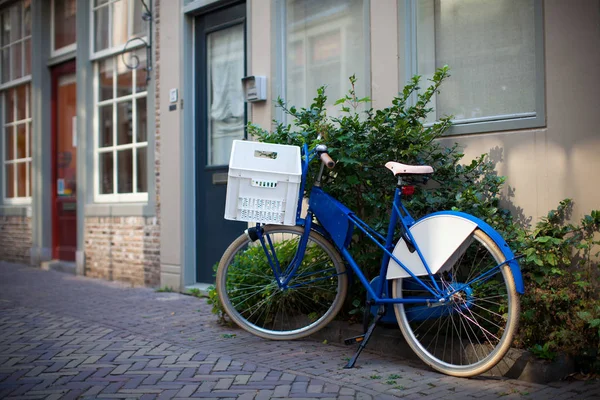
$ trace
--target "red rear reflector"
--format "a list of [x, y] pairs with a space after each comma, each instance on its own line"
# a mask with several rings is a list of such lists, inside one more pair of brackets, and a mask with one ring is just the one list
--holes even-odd
[[413, 195], [415, 191], [415, 186], [403, 186], [402, 189], [402, 194], [405, 195]]

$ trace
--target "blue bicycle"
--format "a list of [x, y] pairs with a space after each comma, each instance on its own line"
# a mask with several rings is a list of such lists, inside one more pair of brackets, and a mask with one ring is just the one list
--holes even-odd
[[[434, 170], [428, 166], [413, 166], [392, 162], [386, 164], [397, 180], [386, 237], [370, 227], [345, 206], [325, 192], [320, 184], [325, 165], [332, 169], [335, 164], [322, 144], [310, 152], [306, 146], [301, 150], [302, 179], [299, 191], [295, 226], [259, 224], [248, 229], [228, 247], [219, 264], [216, 277], [216, 287], [225, 312], [242, 328], [263, 338], [279, 340], [298, 339], [314, 333], [329, 323], [343, 307], [351, 273], [364, 285], [369, 297], [368, 307], [379, 306], [373, 322], [362, 336], [350, 340], [361, 345], [346, 367], [352, 367], [388, 306], [393, 306], [398, 324], [408, 344], [426, 364], [443, 373], [463, 377], [478, 375], [490, 369], [502, 359], [510, 347], [519, 319], [519, 296], [524, 290], [522, 275], [517, 260], [502, 237], [483, 221], [464, 213], [449, 211], [433, 213], [415, 221], [401, 202], [407, 180], [411, 177], [431, 174]], [[349, 252], [354, 229], [359, 229], [383, 251], [379, 279], [369, 282]], [[307, 215], [302, 219], [302, 202], [309, 163], [318, 158], [323, 161], [309, 195]]]

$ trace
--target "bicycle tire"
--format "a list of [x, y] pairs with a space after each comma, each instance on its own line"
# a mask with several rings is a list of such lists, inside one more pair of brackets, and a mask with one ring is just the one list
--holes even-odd
[[[348, 282], [345, 266], [340, 255], [330, 242], [317, 232], [311, 231], [304, 259], [286, 290], [279, 289], [266, 255], [259, 241], [253, 242], [245, 233], [237, 238], [225, 252], [220, 261], [216, 276], [216, 287], [221, 303], [227, 314], [237, 325], [251, 333], [263, 338], [275, 340], [288, 340], [302, 338], [316, 332], [330, 322], [340, 310], [346, 297]], [[266, 225], [262, 234], [271, 238], [282, 267], [293, 257], [299, 240], [304, 231], [304, 227], [292, 226]]]
[[[435, 275], [436, 281], [449, 290], [461, 289], [445, 304], [432, 307], [425, 305], [396, 304], [394, 310], [401, 330], [407, 342], [420, 359], [434, 369], [445, 374], [460, 377], [469, 377], [481, 374], [492, 368], [503, 358], [510, 347], [518, 325], [520, 306], [519, 299], [510, 267], [506, 264], [500, 267], [488, 278], [483, 279], [482, 274], [506, 260], [496, 243], [483, 231], [476, 229], [468, 239], [468, 246], [449, 268]], [[404, 278], [395, 280], [392, 284], [393, 297], [410, 297], [419, 296], [419, 290], [413, 280]], [[473, 268], [482, 264], [475, 264], [481, 253], [487, 258], [478, 273]], [[460, 264], [464, 261], [471, 263], [470, 267], [466, 264]], [[473, 249], [480, 244], [482, 249]], [[475, 276], [482, 278], [474, 281]], [[441, 333], [445, 333], [441, 342]]]

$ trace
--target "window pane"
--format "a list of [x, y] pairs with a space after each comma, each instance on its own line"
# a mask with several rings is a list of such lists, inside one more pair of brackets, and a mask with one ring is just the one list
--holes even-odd
[[128, 27], [129, 9], [127, 1], [123, 0], [119, 0], [113, 3], [109, 6], [111, 11], [112, 23], [112, 33], [111, 31], [112, 42], [109, 46], [113, 47], [124, 44], [129, 39]]
[[32, 173], [32, 164], [31, 162], [27, 162], [28, 178], [28, 197], [31, 196], [32, 196], [32, 181], [31, 177]]
[[[133, 75], [132, 70], [127, 67], [123, 61], [123, 57], [120, 55], [116, 57], [117, 63], [117, 97], [126, 96], [131, 94], [133, 90]], [[129, 54], [124, 55], [126, 62], [130, 65], [134, 65], [135, 61], [131, 59], [131, 53], [127, 53]]]
[[145, 193], [148, 191], [147, 178], [147, 147], [137, 149], [137, 189], [136, 187], [138, 193]]
[[14, 184], [15, 182], [14, 172], [15, 172], [14, 164], [8, 164], [10, 165], [6, 165], [5, 172], [6, 181], [5, 184], [5, 194], [7, 198], [14, 198], [15, 196]]
[[[331, 104], [344, 95], [349, 88], [348, 77], [355, 74], [358, 81], [357, 90], [360, 96], [365, 94], [369, 78], [365, 73], [365, 44], [363, 0], [326, 0], [322, 1], [286, 0], [286, 56], [287, 62], [285, 99], [290, 105], [307, 107], [320, 86], [327, 85], [327, 94]], [[336, 113], [339, 107], [333, 107], [331, 112]]]
[[30, 36], [31, 34], [31, 0], [25, 0], [23, 1], [24, 11], [24, 17], [23, 21], [24, 27], [24, 36]]
[[2, 14], [2, 30], [0, 36], [1, 45], [4, 46], [8, 45], [10, 42], [10, 12], [7, 8]]
[[114, 168], [113, 161], [113, 155], [112, 151], [107, 153], [99, 153], [99, 175], [100, 183], [99, 181], [100, 194], [111, 194], [114, 192], [114, 188], [113, 181], [114, 183], [113, 168]]
[[17, 197], [27, 197], [27, 192], [26, 192], [28, 184], [27, 183], [27, 163], [24, 162], [16, 164], [17, 170]]
[[94, 11], [94, 28], [95, 38], [94, 45], [95, 43], [94, 49], [96, 52], [105, 49], [109, 47], [109, 19], [109, 8], [110, 7], [106, 6]]
[[99, 101], [107, 100], [113, 98], [113, 81], [114, 69], [113, 58], [109, 58], [100, 62], [99, 67]]
[[6, 145], [5, 154], [6, 160], [13, 160], [15, 157], [15, 146], [14, 131], [14, 127], [8, 127], [4, 129], [5, 135], [5, 147]]
[[112, 146], [113, 142], [113, 104], [99, 107], [99, 147], [105, 147]]
[[147, 90], [147, 69], [146, 71], [147, 66], [146, 53], [145, 49], [143, 50], [137, 50], [136, 54], [139, 60], [139, 64], [136, 70], [136, 93], [143, 92]]
[[525, 113], [535, 113], [535, 75], [534, 0], [436, 0], [435, 2], [420, 1], [418, 9], [417, 47], [418, 51], [418, 73], [427, 78], [433, 74], [435, 67], [449, 65], [452, 77], [444, 84], [435, 104], [438, 116], [453, 115], [455, 120], [504, 116]]
[[118, 193], [133, 193], [133, 164], [132, 149], [126, 149], [128, 150], [117, 151], [118, 163], [117, 170], [118, 176]]
[[98, 6], [102, 5], [107, 4], [109, 0], [94, 0], [94, 5], [95, 7]]
[[55, 50], [68, 46], [76, 42], [76, 0], [54, 0], [54, 40]]
[[4, 99], [5, 101], [5, 112], [4, 116], [5, 120], [5, 123], [9, 123], [14, 121], [14, 101], [15, 89], [8, 89], [5, 93]]
[[17, 120], [22, 120], [28, 118], [27, 111], [27, 102], [28, 98], [27, 94], [29, 87], [28, 83], [27, 84], [16, 87], [17, 113]]
[[132, 101], [125, 101], [117, 104], [117, 144], [119, 145], [132, 143], [133, 138], [132, 137]]
[[22, 43], [18, 42], [20, 43], [15, 44], [10, 47], [11, 51], [12, 67], [12, 79], [17, 79], [23, 76], [22, 71], [23, 73], [22, 64]]
[[10, 42], [14, 42], [22, 38], [22, 16], [23, 18], [21, 4], [17, 4], [10, 8]]
[[32, 74], [31, 73], [31, 39], [26, 39], [23, 43], [25, 55], [24, 76]]
[[136, 101], [136, 111], [137, 115], [136, 119], [137, 127], [137, 135], [136, 139], [138, 143], [147, 141], [147, 108], [146, 97], [142, 98], [138, 98]]
[[2, 50], [2, 83], [5, 83], [10, 81], [10, 63], [9, 65], [10, 57], [9, 59], [10, 48], [5, 48], [7, 49]]
[[[134, 11], [133, 9], [133, 22], [132, 20], [133, 25], [132, 32], [133, 36], [141, 36], [139, 37], [147, 36], [148, 23], [142, 19], [142, 16], [145, 11], [141, 1], [130, 0], [128, 1], [133, 2]], [[151, 4], [148, 1], [147, 4]]]
[[28, 128], [28, 137], [29, 141], [28, 142], [28, 146], [27, 151], [28, 149], [27, 157], [31, 157], [32, 155], [32, 150], [31, 152], [32, 146], [32, 124], [30, 121], [28, 124], [27, 122]]
[[242, 87], [239, 82], [244, 75], [244, 26], [240, 24], [211, 33], [207, 35], [208, 48], [208, 66], [207, 71], [210, 91], [209, 96], [210, 100], [208, 104], [209, 124], [209, 131], [207, 147], [208, 165], [228, 165], [232, 141], [243, 138], [245, 121], [245, 104], [243, 98]]
[[27, 155], [26, 131], [26, 125], [24, 124], [20, 124], [16, 126], [17, 130], [17, 158], [20, 159], [25, 158]]

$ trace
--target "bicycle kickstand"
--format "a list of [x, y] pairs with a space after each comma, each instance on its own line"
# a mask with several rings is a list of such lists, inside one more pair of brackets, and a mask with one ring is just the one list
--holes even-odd
[[361, 335], [351, 338], [345, 340], [345, 344], [350, 345], [356, 343], [360, 343], [360, 344], [356, 352], [353, 356], [343, 368], [348, 369], [353, 368], [360, 354], [367, 344], [376, 326], [380, 320], [385, 314], [385, 305], [380, 305], [380, 306], [374, 320], [365, 333], [366, 334]]

